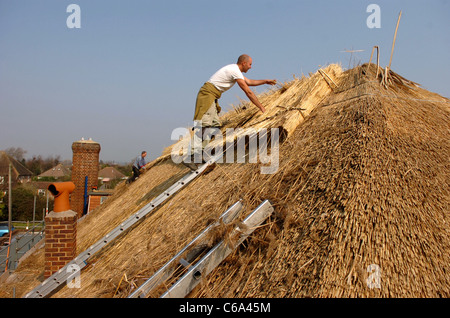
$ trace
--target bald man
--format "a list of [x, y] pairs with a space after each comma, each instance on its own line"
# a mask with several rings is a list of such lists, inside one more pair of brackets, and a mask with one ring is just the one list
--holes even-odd
[[[201, 158], [201, 153], [209, 141], [209, 138], [203, 138], [203, 131], [207, 128], [217, 128], [222, 126], [219, 118], [220, 108], [218, 101], [223, 93], [228, 91], [236, 82], [253, 104], [259, 108], [261, 112], [265, 113], [265, 108], [260, 102], [255, 94], [250, 88], [250, 86], [258, 86], [266, 84], [271, 85], [275, 85], [277, 80], [270, 80], [266, 79], [260, 80], [254, 80], [246, 78], [243, 74], [248, 72], [252, 67], [252, 58], [244, 53], [238, 59], [237, 63], [225, 66], [217, 71], [201, 88], [197, 96], [194, 120], [194, 142], [190, 153], [196, 158]], [[194, 161], [199, 163], [198, 159]]]

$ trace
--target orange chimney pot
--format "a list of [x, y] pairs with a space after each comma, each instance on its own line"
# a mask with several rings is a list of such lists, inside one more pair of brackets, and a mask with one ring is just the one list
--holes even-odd
[[48, 190], [51, 192], [55, 199], [54, 203], [54, 207], [53, 212], [62, 212], [70, 210], [70, 206], [69, 197], [70, 193], [72, 193], [75, 188], [75, 184], [72, 182], [60, 182], [58, 183], [53, 183], [48, 186]]

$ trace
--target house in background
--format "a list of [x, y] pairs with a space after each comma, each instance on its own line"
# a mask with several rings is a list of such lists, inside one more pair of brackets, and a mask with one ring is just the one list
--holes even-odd
[[71, 173], [70, 169], [69, 169], [62, 164], [60, 163], [54, 167], [38, 175], [38, 179], [49, 178], [53, 178], [56, 180], [67, 178], [70, 178]]
[[37, 190], [38, 195], [44, 196], [48, 195], [47, 191], [49, 186], [54, 182], [48, 181], [35, 181], [33, 183]]
[[32, 181], [32, 172], [18, 161], [10, 156], [4, 151], [0, 151], [0, 190], [5, 192], [8, 188], [9, 176], [9, 168], [11, 164], [11, 179], [12, 187], [16, 186], [17, 184], [28, 183]]
[[103, 184], [100, 189], [113, 189], [116, 184], [122, 180], [124, 180], [128, 178], [122, 173], [115, 168], [113, 167], [106, 167], [102, 169], [98, 172], [98, 177], [102, 184]]
[[88, 193], [89, 198], [88, 203], [88, 213], [90, 212], [99, 206], [105, 201], [113, 194], [115, 185], [123, 180], [127, 180], [127, 176], [126, 176], [115, 168], [113, 167], [105, 167], [99, 171], [98, 176], [99, 181], [103, 184], [101, 186], [98, 190], [94, 189]]
[[107, 189], [105, 190], [94, 190], [90, 192], [88, 192], [89, 199], [88, 200], [88, 206], [87, 210], [88, 214], [90, 212], [99, 206], [105, 201], [113, 194], [113, 190]]

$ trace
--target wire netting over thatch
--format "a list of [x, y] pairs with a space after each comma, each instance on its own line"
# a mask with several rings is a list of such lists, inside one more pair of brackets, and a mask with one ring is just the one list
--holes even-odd
[[[275, 214], [207, 277], [189, 296], [194, 297], [450, 297], [449, 194], [449, 100], [428, 91], [392, 72], [376, 72], [376, 65], [365, 65], [343, 72], [334, 64], [308, 77], [297, 78], [279, 88], [260, 97], [268, 112], [263, 115], [245, 103], [224, 115], [225, 127], [282, 127], [287, 135], [279, 150], [279, 168], [275, 174], [260, 174], [260, 164], [220, 164], [211, 172], [195, 180], [140, 224], [91, 259], [81, 276], [82, 289], [64, 288], [53, 297], [127, 297], [133, 290], [154, 273], [230, 206], [241, 198], [245, 206], [241, 219], [267, 198], [275, 208]], [[79, 253], [85, 249], [188, 171], [182, 166], [173, 164], [166, 153], [151, 170], [128, 188], [124, 185], [100, 208], [79, 223]], [[43, 258], [30, 256], [19, 268], [7, 286], [23, 284], [18, 295], [34, 288], [43, 270]], [[381, 278], [375, 286], [373, 276]], [[30, 271], [31, 262], [36, 268]]]

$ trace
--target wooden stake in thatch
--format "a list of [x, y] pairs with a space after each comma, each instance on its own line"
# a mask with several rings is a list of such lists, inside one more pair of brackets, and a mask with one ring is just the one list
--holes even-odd
[[379, 48], [378, 46], [374, 46], [372, 50], [371, 56], [367, 67], [367, 73], [368, 73], [371, 63], [373, 55], [375, 48], [377, 51], [377, 69], [376, 78], [378, 78], [379, 70]]
[[389, 64], [385, 69], [385, 75], [381, 74], [382, 76], [382, 80], [381, 82], [384, 87], [387, 88], [392, 82], [390, 78], [391, 71], [390, 71], [393, 55], [396, 41], [397, 33], [401, 17], [402, 13], [401, 10], [398, 17], [398, 18], [396, 27], [392, 46], [390, 59]]
[[390, 69], [391, 67], [392, 59], [395, 45], [397, 34], [398, 29], [402, 13], [402, 11], [400, 11], [398, 18], [398, 19], [395, 32], [392, 46], [390, 60], [388, 68]]

